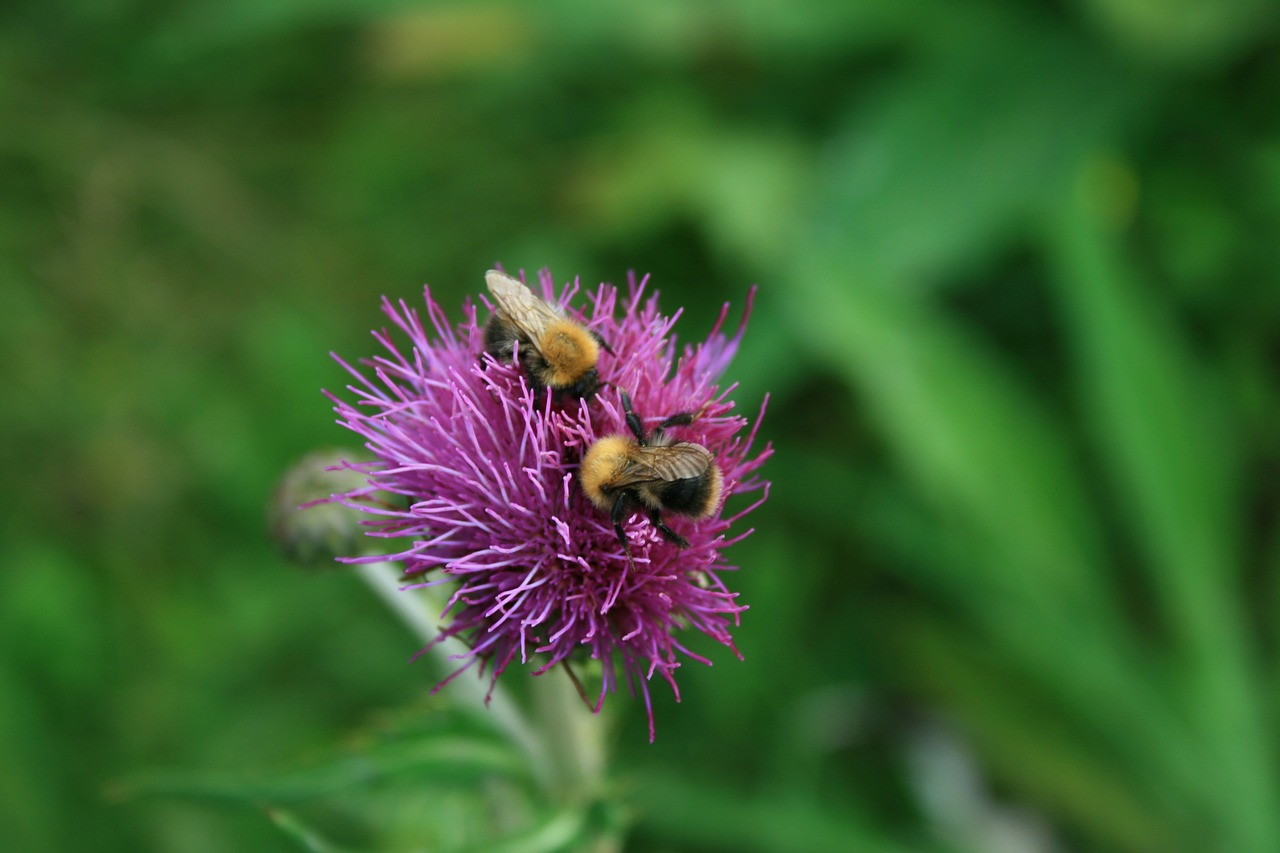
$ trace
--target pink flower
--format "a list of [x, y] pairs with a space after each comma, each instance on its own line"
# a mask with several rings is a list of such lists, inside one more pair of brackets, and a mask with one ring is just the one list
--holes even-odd
[[[370, 515], [367, 535], [385, 541], [390, 553], [345, 558], [345, 562], [401, 561], [408, 579], [421, 579], [407, 587], [456, 584], [444, 613], [441, 637], [460, 636], [471, 648], [454, 677], [478, 660], [495, 682], [514, 660], [535, 665], [534, 676], [583, 656], [601, 661], [603, 678], [596, 711], [622, 678], [643, 696], [653, 738], [653, 717], [648, 682], [658, 673], [679, 694], [674, 675], [683, 656], [710, 664], [679, 641], [680, 629], [694, 628], [733, 649], [731, 631], [745, 608], [726, 585], [724, 549], [752, 531], [730, 532], [732, 526], [766, 500], [769, 483], [752, 476], [773, 450], [751, 453], [759, 418], [749, 432], [728, 397], [734, 388], [715, 384], [736, 353], [754, 297], [732, 339], [721, 333], [728, 305], [705, 341], [685, 347], [677, 360], [673, 318], [658, 313], [656, 293], [645, 297], [645, 282], [630, 277], [625, 297], [607, 283], [596, 288], [585, 316], [566, 306], [579, 289], [576, 282], [556, 294], [549, 271], [540, 273], [541, 294], [607, 340], [616, 356], [602, 353], [597, 367], [605, 384], [591, 401], [533, 393], [518, 365], [482, 356], [484, 331], [473, 303], [464, 304], [464, 322], [454, 328], [426, 290], [426, 326], [418, 309], [384, 299], [383, 309], [408, 340], [407, 347], [385, 330], [373, 333], [386, 352], [355, 367], [336, 357], [355, 378], [353, 403], [331, 394], [341, 424], [362, 436], [377, 461], [343, 465], [366, 475], [367, 485], [331, 498]], [[704, 521], [668, 516], [666, 521], [690, 542], [683, 550], [659, 535], [643, 512], [636, 512], [624, 523], [635, 563], [629, 563], [608, 515], [590, 504], [577, 481], [577, 465], [596, 438], [627, 431], [619, 395], [625, 389], [648, 428], [675, 412], [696, 413], [693, 424], [670, 430], [675, 438], [705, 445], [723, 470], [725, 496], [759, 492], [755, 500], [726, 518], [723, 505]], [[373, 505], [364, 497], [376, 491], [403, 495], [407, 508]]]

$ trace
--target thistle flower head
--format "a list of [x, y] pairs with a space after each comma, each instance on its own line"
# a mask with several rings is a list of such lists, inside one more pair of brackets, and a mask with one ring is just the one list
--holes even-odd
[[[737, 350], [751, 305], [732, 338], [722, 332], [728, 305], [705, 341], [678, 349], [672, 330], [677, 316], [659, 314], [657, 298], [631, 276], [625, 292], [603, 283], [590, 294], [582, 314], [567, 306], [579, 289], [576, 282], [557, 292], [545, 269], [533, 289], [607, 340], [616, 355], [602, 354], [598, 367], [605, 385], [591, 401], [534, 392], [515, 359], [499, 361], [487, 355], [475, 304], [464, 304], [464, 321], [454, 327], [426, 289], [426, 315], [403, 302], [383, 301], [383, 309], [400, 333], [374, 332], [385, 352], [354, 366], [335, 356], [354, 377], [349, 400], [330, 394], [341, 424], [363, 437], [375, 461], [343, 463], [366, 477], [364, 486], [334, 495], [333, 499], [368, 514], [368, 535], [386, 542], [385, 554], [347, 557], [348, 562], [391, 560], [403, 563], [408, 587], [453, 584], [440, 637], [460, 636], [470, 647], [457, 672], [478, 662], [495, 683], [514, 661], [533, 666], [535, 676], [582, 656], [601, 662], [602, 682], [595, 709], [624, 681], [643, 698], [653, 736], [649, 682], [655, 674], [667, 681], [679, 699], [675, 673], [683, 657], [710, 663], [680, 642], [679, 631], [692, 627], [732, 649], [731, 629], [745, 608], [724, 583], [726, 547], [750, 534], [729, 529], [767, 497], [767, 483], [752, 476], [772, 451], [751, 452], [759, 419], [751, 430], [717, 382]], [[727, 517], [722, 506], [705, 520], [667, 519], [690, 544], [683, 550], [659, 535], [645, 514], [637, 511], [623, 522], [633, 558], [628, 560], [609, 517], [590, 503], [577, 480], [577, 468], [589, 445], [603, 436], [628, 432], [620, 395], [625, 389], [648, 429], [675, 412], [697, 415], [690, 425], [673, 428], [674, 437], [706, 446], [722, 468], [724, 496], [758, 492], [756, 499]], [[375, 491], [403, 495], [403, 508], [393, 502], [374, 505], [366, 498]]]

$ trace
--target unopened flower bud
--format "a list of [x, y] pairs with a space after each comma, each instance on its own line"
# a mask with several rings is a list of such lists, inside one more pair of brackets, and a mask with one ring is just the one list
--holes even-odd
[[356, 508], [327, 500], [333, 494], [357, 491], [366, 484], [366, 474], [347, 465], [362, 456], [357, 452], [331, 448], [310, 452], [290, 468], [282, 478], [269, 502], [268, 515], [270, 531], [287, 559], [303, 567], [312, 568], [332, 563], [339, 556], [346, 556], [359, 549], [364, 531], [362, 522], [367, 517]]

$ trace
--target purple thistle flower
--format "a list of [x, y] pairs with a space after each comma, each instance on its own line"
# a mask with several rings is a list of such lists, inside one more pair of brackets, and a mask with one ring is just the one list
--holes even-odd
[[[345, 558], [345, 562], [401, 561], [406, 575], [425, 578], [406, 589], [456, 582], [439, 639], [459, 635], [472, 649], [443, 685], [476, 662], [491, 667], [491, 686], [517, 656], [522, 664], [538, 656], [537, 676], [578, 655], [601, 661], [603, 679], [595, 711], [622, 678], [644, 697], [651, 741], [655, 731], [648, 682], [657, 673], [679, 694], [674, 675], [682, 656], [710, 664], [677, 640], [677, 628], [693, 627], [735, 651], [730, 631], [745, 608], [723, 582], [724, 548], [748, 536], [751, 529], [729, 536], [730, 527], [766, 500], [769, 483], [752, 476], [773, 450], [751, 453], [759, 421], [745, 435], [746, 419], [733, 413], [732, 390], [715, 384], [736, 353], [754, 298], [753, 288], [740, 327], [731, 339], [722, 332], [727, 304], [705, 342], [685, 347], [679, 359], [672, 329], [679, 314], [666, 318], [632, 275], [625, 298], [608, 283], [596, 288], [586, 317], [566, 307], [579, 288], [576, 281], [557, 294], [549, 271], [539, 275], [543, 297], [603, 336], [618, 355], [602, 355], [598, 366], [605, 385], [592, 401], [533, 394], [517, 363], [481, 356], [485, 334], [470, 299], [464, 306], [465, 321], [454, 328], [426, 288], [427, 328], [418, 310], [383, 298], [383, 310], [410, 341], [406, 350], [385, 330], [373, 333], [386, 352], [355, 367], [334, 356], [356, 378], [354, 405], [330, 393], [341, 424], [361, 435], [377, 460], [341, 466], [365, 474], [367, 485], [331, 498], [374, 517], [366, 522], [370, 537], [413, 540], [391, 554]], [[726, 518], [722, 506], [706, 520], [668, 519], [691, 544], [682, 550], [659, 535], [643, 512], [635, 512], [625, 523], [634, 562], [630, 564], [608, 516], [591, 505], [577, 481], [577, 466], [592, 441], [626, 430], [620, 391], [628, 390], [647, 429], [675, 412], [697, 413], [692, 425], [672, 429], [674, 437], [707, 446], [724, 472], [724, 496], [760, 492], [756, 501]], [[402, 495], [408, 508], [371, 504], [374, 491]]]

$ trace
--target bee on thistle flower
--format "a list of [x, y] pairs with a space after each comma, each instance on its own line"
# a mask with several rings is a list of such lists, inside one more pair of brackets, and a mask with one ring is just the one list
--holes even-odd
[[681, 413], [667, 417], [654, 431], [646, 434], [641, 418], [633, 411], [630, 396], [623, 390], [621, 400], [631, 435], [615, 434], [599, 439], [588, 448], [580, 470], [580, 479], [586, 495], [598, 508], [609, 511], [624, 551], [630, 553], [623, 520], [629, 510], [642, 507], [648, 510], [650, 520], [659, 533], [682, 549], [688, 547], [689, 541], [670, 528], [661, 517], [664, 510], [695, 519], [708, 518], [718, 506], [722, 490], [722, 474], [711, 452], [699, 444], [671, 439], [667, 432], [671, 427], [691, 425], [695, 420], [691, 413]]
[[602, 349], [613, 356], [613, 352], [603, 337], [567, 316], [564, 312], [536, 295], [522, 282], [498, 270], [486, 272], [486, 284], [495, 301], [495, 307], [485, 328], [485, 351], [501, 359], [510, 359], [515, 353], [535, 391], [543, 387], [589, 399], [596, 393], [600, 385], [597, 363]]
[[[557, 292], [545, 269], [530, 294], [563, 320], [611, 342], [614, 356], [594, 367], [590, 391], [552, 405], [525, 362], [493, 357], [493, 327], [478, 322], [475, 304], [464, 304], [462, 323], [453, 326], [427, 289], [426, 312], [384, 299], [383, 310], [410, 345], [406, 348], [386, 329], [373, 333], [385, 352], [354, 365], [335, 357], [356, 380], [346, 388], [352, 400], [330, 393], [341, 424], [361, 436], [375, 461], [343, 463], [366, 478], [366, 486], [333, 495], [330, 499], [366, 513], [367, 535], [391, 544], [390, 553], [344, 557], [345, 562], [399, 561], [404, 567], [406, 588], [453, 584], [439, 638], [460, 637], [471, 649], [451, 678], [475, 664], [495, 683], [516, 660], [540, 676], [559, 664], [587, 658], [601, 662], [602, 682], [593, 706], [598, 712], [608, 694], [624, 683], [645, 702], [651, 740], [655, 731], [648, 682], [659, 674], [680, 697], [674, 674], [684, 656], [708, 664], [677, 638], [677, 631], [695, 628], [728, 648], [744, 607], [722, 578], [737, 568], [727, 563], [723, 550], [751, 532], [730, 533], [730, 528], [767, 499], [768, 483], [754, 475], [773, 450], [752, 451], [760, 418], [749, 428], [717, 381], [737, 351], [750, 312], [751, 294], [737, 333], [724, 334], [727, 305], [705, 340], [676, 349], [674, 318], [659, 313], [656, 294], [646, 295], [646, 280], [630, 277], [625, 292], [603, 283], [588, 295], [589, 308], [581, 314], [568, 306], [580, 288], [576, 282]], [[681, 427], [680, 443], [696, 446], [708, 488], [715, 471], [715, 499], [702, 501], [678, 536], [646, 515], [599, 509], [581, 475], [588, 449], [630, 425], [637, 438], [666, 445], [662, 427], [646, 435], [632, 409], [643, 413], [698, 413], [663, 425]], [[726, 518], [723, 498], [756, 492], [755, 500]], [[376, 490], [402, 496], [405, 506], [386, 502], [374, 508], [364, 497]], [[652, 509], [631, 483], [641, 504]]]

